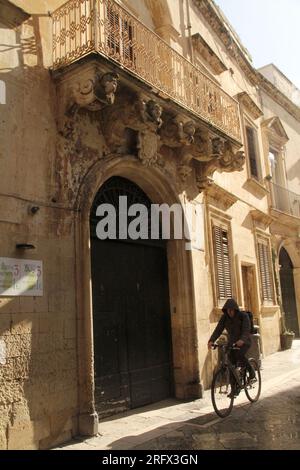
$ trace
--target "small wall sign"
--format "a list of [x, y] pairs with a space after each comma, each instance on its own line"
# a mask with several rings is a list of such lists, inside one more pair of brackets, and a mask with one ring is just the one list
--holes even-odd
[[0, 257], [0, 296], [43, 296], [43, 272], [42, 261], [23, 259], [22, 260], [18, 259]]

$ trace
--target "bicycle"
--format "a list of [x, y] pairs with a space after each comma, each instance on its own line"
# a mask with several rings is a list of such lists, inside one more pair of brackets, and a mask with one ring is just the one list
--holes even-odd
[[214, 344], [212, 349], [221, 348], [221, 361], [220, 366], [213, 376], [211, 391], [211, 397], [213, 406], [216, 413], [219, 417], [224, 418], [228, 416], [232, 410], [236, 394], [236, 390], [240, 391], [244, 389], [247, 397], [250, 402], [256, 402], [259, 398], [261, 391], [261, 376], [259, 366], [256, 360], [253, 358], [248, 359], [255, 373], [255, 378], [250, 380], [249, 373], [246, 367], [238, 364], [236, 366], [229, 360], [229, 353], [231, 350], [238, 349], [235, 345], [231, 346], [227, 344]]

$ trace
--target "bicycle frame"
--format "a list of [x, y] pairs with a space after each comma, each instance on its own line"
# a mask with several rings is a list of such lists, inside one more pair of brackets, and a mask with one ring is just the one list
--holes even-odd
[[[211, 345], [213, 349], [219, 348], [221, 353], [220, 364], [213, 377], [211, 391], [211, 397], [213, 406], [216, 414], [222, 418], [226, 417], [230, 414], [233, 407], [234, 399], [239, 393], [243, 389], [249, 401], [253, 403], [257, 401], [260, 395], [261, 389], [261, 375], [256, 361], [252, 358], [248, 358], [255, 370], [255, 379], [248, 380], [246, 372], [247, 368], [245, 363], [237, 361], [237, 365], [230, 360], [229, 352], [234, 349], [239, 349], [234, 346], [230, 346], [227, 344], [215, 344]], [[240, 367], [240, 374], [237, 372], [236, 367]]]
[[[242, 373], [240, 378], [236, 372], [236, 368], [232, 363], [229, 358], [229, 354], [228, 354], [230, 350], [237, 350], [240, 348], [228, 346], [229, 345], [225, 344], [223, 345], [218, 345], [218, 346], [221, 350], [221, 361], [220, 368], [222, 368], [227, 367], [230, 371], [235, 379], [236, 382], [241, 389], [245, 388], [244, 387], [244, 383], [242, 383], [242, 379], [243, 375]], [[243, 367], [240, 369], [242, 370], [245, 368]]]

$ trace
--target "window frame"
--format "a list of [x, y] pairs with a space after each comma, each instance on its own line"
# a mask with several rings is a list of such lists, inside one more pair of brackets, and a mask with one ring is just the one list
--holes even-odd
[[233, 240], [231, 222], [231, 217], [228, 215], [208, 205], [207, 209], [208, 211], [208, 219], [207, 217], [209, 239], [208, 241], [209, 245], [211, 276], [213, 291], [214, 306], [218, 309], [222, 308], [227, 298], [220, 298], [219, 293], [219, 283], [217, 267], [217, 261], [214, 236], [214, 226], [217, 226], [227, 232], [228, 249], [230, 267], [231, 289], [231, 297], [236, 297], [236, 276], [234, 259]]
[[[256, 233], [256, 251], [258, 272], [260, 293], [260, 298], [262, 306], [272, 306], [276, 305], [276, 296], [273, 266], [272, 254], [270, 237], [260, 233]], [[263, 270], [262, 269], [261, 261], [261, 257], [259, 245], [267, 247], [267, 253], [269, 264], [268, 270], [269, 272], [269, 279], [264, 280], [262, 274]], [[264, 298], [264, 282], [268, 287], [268, 282], [271, 289], [271, 297]], [[264, 272], [266, 270], [264, 264]]]
[[[245, 150], [246, 156], [247, 154], [246, 162], [248, 177], [256, 182], [261, 183], [262, 181], [262, 171], [261, 154], [259, 144], [259, 127], [254, 124], [252, 120], [250, 120], [244, 113], [243, 122], [244, 144]], [[257, 172], [257, 177], [252, 172], [251, 167], [251, 163], [249, 147], [248, 140], [247, 128], [251, 128], [254, 133], [254, 142], [255, 160]]]

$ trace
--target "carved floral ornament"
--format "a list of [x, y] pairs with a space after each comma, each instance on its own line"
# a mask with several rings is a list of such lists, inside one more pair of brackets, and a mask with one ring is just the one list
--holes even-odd
[[105, 140], [108, 149], [106, 154], [136, 155], [143, 165], [150, 166], [156, 165], [163, 169], [165, 157], [167, 154], [176, 164], [178, 179], [183, 182], [194, 172], [199, 190], [203, 190], [210, 184], [212, 176], [215, 170], [230, 172], [242, 170], [245, 160], [243, 152], [236, 150], [231, 142], [207, 129], [202, 125], [184, 115], [179, 115], [162, 106], [160, 101], [125, 87], [119, 90], [119, 75], [114, 72], [99, 73], [99, 68], [91, 68], [81, 73], [77, 80], [72, 80], [69, 86], [67, 105], [63, 127], [59, 133], [65, 141], [60, 143], [60, 152], [72, 148], [72, 140], [74, 136], [74, 123], [78, 121], [78, 110], [83, 109], [98, 113], [99, 129]]

